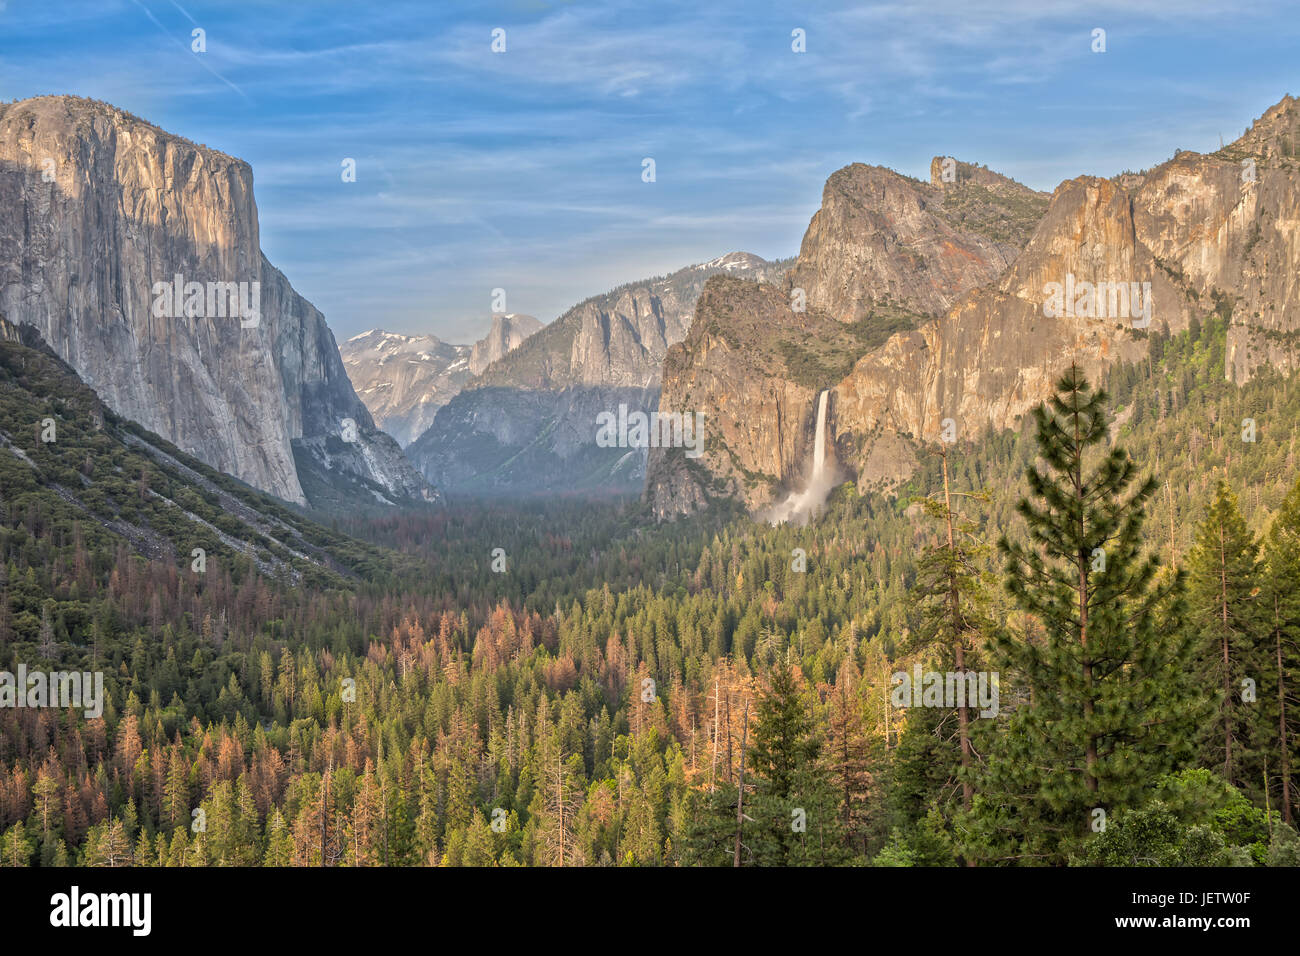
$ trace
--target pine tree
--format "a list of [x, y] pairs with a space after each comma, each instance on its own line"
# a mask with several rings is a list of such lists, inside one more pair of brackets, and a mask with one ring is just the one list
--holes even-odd
[[1252, 740], [1256, 737], [1259, 712], [1257, 693], [1263, 686], [1243, 686], [1244, 681], [1259, 685], [1265, 661], [1257, 642], [1263, 638], [1267, 624], [1261, 621], [1258, 549], [1238, 509], [1237, 498], [1221, 479], [1188, 555], [1188, 622], [1194, 638], [1194, 671], [1206, 696], [1218, 696], [1218, 719], [1204, 726], [1199, 738], [1205, 766], [1216, 768], [1228, 782], [1248, 793], [1258, 793], [1262, 782], [1262, 765], [1258, 755], [1252, 751]]
[[827, 762], [834, 777], [840, 806], [841, 824], [847, 838], [857, 853], [865, 855], [871, 835], [872, 811], [871, 796], [879, 791], [873, 770], [883, 764], [882, 740], [867, 733], [861, 693], [861, 679], [855, 660], [848, 654], [838, 670], [829, 703], [829, 732]]
[[3, 834], [3, 838], [0, 842], [0, 865], [7, 867], [28, 867], [34, 848], [33, 842], [28, 838], [24, 824], [20, 821], [16, 823], [7, 831]]
[[[976, 563], [985, 551], [975, 536], [975, 526], [953, 509], [953, 497], [987, 498], [982, 494], [955, 493], [950, 486], [948, 446], [941, 445], [943, 487], [941, 497], [920, 499], [928, 515], [940, 522], [942, 542], [926, 549], [918, 562], [916, 580], [909, 594], [917, 625], [904, 643], [905, 650], [938, 660], [941, 671], [954, 673], [963, 687], [966, 673], [982, 669], [982, 635], [987, 631], [986, 602]], [[912, 767], [932, 782], [922, 786], [905, 824], [915, 824], [935, 802], [945, 799], [953, 782], [960, 786], [963, 809], [970, 810], [974, 789], [974, 710], [969, 703], [928, 714], [908, 713], [904, 728], [903, 749], [926, 754], [925, 767]], [[931, 746], [931, 741], [941, 741], [941, 746]]]
[[[266, 842], [267, 846], [263, 861], [263, 866], [272, 867], [286, 867], [292, 865], [294, 850], [292, 834], [279, 808], [272, 811], [266, 825], [267, 837]], [[184, 830], [177, 831], [183, 838]]]
[[137, 838], [133, 856], [133, 865], [137, 867], [151, 867], [157, 864], [157, 853], [149, 833], [141, 829]]
[[55, 606], [54, 600], [47, 599], [42, 605], [38, 652], [42, 659], [50, 661], [56, 658], [58, 650], [55, 639], [54, 626], [52, 618], [52, 610]]
[[62, 811], [54, 798], [61, 788], [53, 773], [53, 768], [42, 766], [38, 772], [36, 780], [32, 788], [40, 814], [43, 842], [49, 842], [51, 826], [57, 826]]
[[1157, 486], [1152, 477], [1138, 482], [1136, 465], [1121, 448], [1099, 449], [1108, 437], [1107, 394], [1093, 389], [1074, 365], [1057, 384], [1055, 396], [1034, 411], [1038, 452], [1045, 468], [1034, 463], [1025, 471], [1030, 493], [1016, 508], [1027, 524], [1029, 545], [1016, 544], [1004, 535], [998, 544], [1006, 563], [1006, 589], [1015, 602], [1042, 630], [1042, 640], [1021, 639], [1004, 626], [995, 632], [1004, 669], [1001, 684], [1020, 683], [1028, 699], [1011, 716], [993, 776], [999, 794], [984, 806], [1000, 808], [993, 827], [1006, 829], [1008, 814], [1015, 813], [1024, 838], [1010, 854], [1060, 861], [1072, 839], [1085, 834], [1097, 811], [1137, 805], [1152, 780], [1173, 767], [1199, 710], [1184, 674], [1191, 644], [1180, 624], [1184, 583], [1181, 572], [1157, 581], [1158, 558], [1141, 553], [1144, 508]]
[[378, 792], [371, 762], [367, 760], [359, 789], [354, 800], [346, 834], [346, 861], [349, 866], [375, 866], [382, 862], [378, 844]]
[[544, 765], [544, 781], [530, 809], [538, 819], [544, 851], [544, 865], [565, 867], [582, 864], [581, 851], [576, 839], [576, 829], [583, 796], [580, 755], [572, 755], [568, 760], [562, 759], [560, 746], [548, 735], [541, 757]]
[[495, 845], [490, 824], [482, 812], [476, 809], [473, 814], [473, 818], [466, 832], [463, 865], [473, 867], [484, 867], [496, 865]]
[[1299, 481], [1288, 494], [1273, 521], [1264, 542], [1265, 588], [1261, 595], [1270, 646], [1261, 687], [1270, 691], [1260, 695], [1264, 717], [1260, 721], [1262, 757], [1267, 759], [1270, 781], [1270, 796], [1288, 824], [1300, 817], [1300, 784], [1296, 776], [1300, 766], [1300, 702], [1296, 699], [1300, 684], [1300, 485]]
[[685, 840], [680, 848], [683, 862], [688, 865], [716, 867], [731, 866], [733, 859], [732, 841], [735, 833], [737, 788], [735, 784], [720, 783], [711, 791], [692, 791], [688, 796], [690, 820]]
[[779, 660], [770, 672], [768, 689], [760, 699], [748, 749], [746, 782], [754, 781], [754, 793], [745, 795], [744, 812], [755, 821], [744, 828], [744, 842], [757, 864], [770, 866], [827, 865], [845, 859], [843, 819], [838, 797], [819, 758], [826, 735], [815, 716], [801, 675], [784, 660]]
[[[173, 832], [165, 865], [170, 868], [184, 867], [188, 865], [191, 852], [189, 843], [188, 830], [184, 827], [178, 827]], [[163, 841], [160, 838], [160, 858]]]
[[165, 821], [173, 828], [187, 825], [190, 818], [189, 764], [178, 745], [172, 748], [168, 760], [164, 792]]
[[86, 838], [85, 865], [93, 867], [123, 867], [131, 864], [131, 844], [122, 821], [115, 819], [110, 819], [91, 828]]
[[891, 756], [885, 802], [889, 811], [890, 837], [897, 848], [906, 847], [913, 860], [912, 865], [952, 865], [953, 859], [935, 860], [915, 852], [913, 845], [919, 835], [918, 830], [934, 812], [942, 822], [963, 809], [958, 781], [961, 775], [957, 749], [956, 708], [920, 706], [906, 708], [898, 743]]

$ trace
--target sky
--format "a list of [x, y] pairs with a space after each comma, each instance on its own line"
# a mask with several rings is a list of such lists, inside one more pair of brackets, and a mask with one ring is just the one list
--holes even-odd
[[[263, 251], [325, 315], [339, 340], [374, 327], [468, 343], [486, 332], [495, 289], [505, 289], [505, 309], [551, 321], [585, 297], [740, 249], [771, 259], [795, 255], [829, 174], [852, 161], [882, 165], [924, 179], [936, 154], [981, 163], [1043, 191], [1081, 174], [1106, 176], [1156, 165], [1179, 148], [1209, 151], [1239, 136], [1252, 120], [1287, 93], [1300, 96], [1300, 14], [1295, 3], [1050, 2], [1046, 0], [885, 2], [513, 2], [199, 2], [195, 0], [0, 0], [0, 100], [66, 92], [105, 100], [161, 127], [246, 160], [253, 168]], [[356, 182], [344, 182], [344, 160], [355, 160]], [[1097, 29], [1105, 30], [1105, 53], [1093, 51]], [[493, 52], [494, 31], [504, 31], [504, 52]], [[645, 159], [654, 160], [654, 182], [644, 181]]]

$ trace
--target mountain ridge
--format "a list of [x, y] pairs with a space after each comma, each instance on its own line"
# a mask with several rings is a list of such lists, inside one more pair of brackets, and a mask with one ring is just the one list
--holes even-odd
[[518, 313], [493, 314], [488, 333], [471, 345], [450, 344], [432, 335], [413, 336], [373, 329], [347, 339], [338, 349], [356, 391], [381, 428], [406, 448], [433, 423], [437, 410], [458, 393], [471, 378], [521, 344], [542, 325], [534, 317]]

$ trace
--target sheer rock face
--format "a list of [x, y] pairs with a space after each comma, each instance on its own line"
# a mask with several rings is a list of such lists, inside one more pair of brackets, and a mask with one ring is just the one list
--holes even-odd
[[[843, 477], [856, 477], [858, 485], [886, 491], [914, 471], [919, 442], [934, 442], [950, 428], [958, 440], [976, 440], [987, 430], [1015, 429], [1072, 361], [1096, 381], [1111, 363], [1145, 356], [1149, 331], [1182, 332], [1193, 318], [1230, 311], [1228, 375], [1241, 384], [1265, 364], [1288, 372], [1296, 368], [1300, 313], [1300, 104], [1289, 96], [1262, 116], [1239, 141], [1213, 155], [1182, 153], [1148, 173], [1062, 182], [1018, 255], [1014, 243], [1037, 208], [1021, 187], [988, 171], [956, 163], [957, 192], [942, 184], [942, 159], [932, 164], [932, 187], [949, 189], [942, 218], [913, 182], [857, 165], [833, 175], [782, 295], [796, 285], [807, 290], [808, 306], [848, 323], [870, 319], [884, 303], [934, 315], [855, 355], [848, 375], [828, 374], [819, 387], [832, 387], [831, 440]], [[712, 334], [693, 335], [665, 363], [661, 408], [693, 403], [713, 409], [705, 455], [692, 463], [670, 453], [651, 453], [645, 497], [660, 518], [689, 513], [713, 497], [733, 497], [754, 511], [802, 480], [812, 443], [811, 420], [818, 388], [791, 389], [799, 377], [781, 340], [794, 313], [773, 294], [762, 296], [719, 285], [706, 291]], [[1095, 295], [1092, 315], [1083, 314], [1082, 283], [1136, 283], [1151, 313], [1107, 293]], [[1074, 313], [1049, 315], [1050, 283], [1072, 284], [1076, 295]], [[992, 232], [1011, 242], [1002, 268], [984, 241]], [[971, 253], [966, 270], [948, 269], [946, 255], [956, 248]], [[956, 220], [985, 235], [954, 239], [949, 229]], [[799, 409], [750, 394], [759, 380], [768, 398], [784, 393]], [[791, 421], [802, 422], [791, 450]], [[807, 335], [825, 338], [823, 324]]]
[[952, 160], [953, 183], [943, 182], [943, 158], [934, 159], [931, 184], [922, 183], [885, 168], [854, 164], [833, 173], [825, 186], [821, 209], [814, 215], [803, 240], [797, 265], [789, 275], [790, 286], [804, 289], [808, 305], [849, 323], [864, 319], [876, 305], [893, 305], [924, 316], [943, 313], [965, 292], [998, 278], [1024, 244], [1011, 224], [1027, 210], [1034, 216], [1041, 214], [1046, 197], [995, 173]]
[[689, 321], [689, 311], [670, 299], [666, 301], [647, 287], [624, 291], [611, 304], [583, 303], [574, 319], [575, 329], [569, 364], [572, 380], [588, 385], [646, 386], [652, 384], [669, 344], [680, 340]]
[[[1190, 303], [1136, 238], [1130, 194], [1110, 181], [1086, 177], [1062, 183], [1030, 244], [996, 285], [967, 295], [944, 316], [895, 337], [860, 359], [850, 374], [836, 386], [840, 428], [864, 439], [859, 461], [865, 466], [874, 448], [873, 435], [898, 434], [928, 442], [938, 441], [948, 419], [959, 440], [975, 440], [987, 429], [1016, 428], [1024, 415], [1046, 397], [1062, 371], [1074, 360], [1096, 381], [1103, 367], [1119, 359], [1132, 360], [1145, 353], [1147, 333], [1134, 327], [1145, 321], [1145, 313], [1113, 315], [1107, 294], [1106, 316], [1046, 315], [1048, 283], [1099, 283], [1150, 284], [1151, 329], [1185, 330], [1190, 316]], [[906, 476], [909, 462], [902, 460], [898, 469], [878, 468], [875, 476], [887, 483]]]
[[432, 425], [438, 410], [451, 400], [474, 376], [521, 344], [543, 325], [534, 317], [521, 314], [493, 314], [488, 334], [472, 345], [453, 345], [430, 335], [412, 336], [372, 329], [341, 343], [339, 351], [351, 381], [379, 427], [406, 447]]
[[583, 301], [534, 335], [504, 359], [485, 370], [472, 386], [562, 389], [570, 386], [657, 387], [667, 349], [685, 337], [698, 296], [708, 278], [717, 274], [774, 279], [784, 270], [782, 266], [741, 251], [661, 277], [630, 284]]
[[[812, 440], [817, 389], [792, 380], [777, 342], [845, 335], [836, 321], [820, 311], [794, 313], [784, 292], [773, 286], [718, 276], [707, 284], [696, 308], [696, 318], [686, 340], [670, 349], [664, 367], [665, 391], [660, 400], [660, 412], [700, 412], [705, 420], [704, 454], [692, 461], [682, 449], [650, 449], [646, 490], [653, 512], [660, 518], [672, 516], [682, 501], [699, 508], [709, 497], [740, 497], [753, 509], [771, 502], [779, 477], [801, 475], [801, 453]], [[756, 340], [765, 343], [763, 349], [749, 346]]]
[[468, 367], [470, 375], [479, 375], [490, 365], [500, 359], [523, 343], [526, 339], [542, 327], [542, 323], [533, 316], [513, 313], [493, 315], [489, 332], [485, 337], [472, 346]]
[[1297, 338], [1300, 334], [1300, 99], [1286, 97], [1260, 117], [1238, 141], [1210, 156], [1185, 151], [1152, 172], [1135, 195], [1135, 223], [1141, 241], [1204, 303], [1216, 294], [1227, 297], [1232, 316], [1228, 334], [1228, 377], [1242, 384], [1265, 364], [1288, 374], [1297, 368]]
[[[0, 107], [0, 309], [12, 322], [30, 324], [117, 413], [132, 418], [208, 464], [291, 502], [306, 503], [294, 447], [328, 471], [331, 467], [365, 483], [380, 497], [426, 497], [432, 494], [389, 437], [375, 429], [370, 415], [353, 391], [324, 318], [261, 254], [251, 168], [244, 162], [186, 141], [105, 104], [71, 97], [43, 97]], [[171, 284], [179, 274], [182, 283], [246, 283], [247, 303], [259, 305], [259, 316], [234, 315], [208, 291], [194, 302], [183, 294], [180, 313], [155, 284]], [[355, 439], [329, 462], [319, 456], [329, 437]]]
[[[951, 161], [952, 182], [943, 182], [944, 158], [935, 158], [929, 185], [884, 169], [855, 164], [832, 174], [824, 191], [823, 206], [812, 219], [796, 263], [778, 289], [714, 279], [701, 298], [692, 332], [680, 347], [670, 350], [664, 368], [661, 410], [705, 408], [709, 426], [705, 455], [692, 462], [676, 451], [652, 450], [647, 470], [647, 497], [659, 518], [691, 512], [710, 497], [739, 498], [753, 511], [804, 480], [814, 429], [814, 402], [819, 389], [835, 386], [867, 348], [844, 328], [868, 325], [890, 315], [918, 323], [940, 313], [980, 284], [993, 283], [1017, 254], [1046, 207], [1049, 198], [984, 168]], [[887, 476], [912, 467], [915, 458], [905, 442], [874, 427], [871, 404], [838, 389], [831, 403], [831, 455], [863, 475]], [[813, 382], [807, 369], [794, 368], [802, 345], [810, 342], [846, 361], [830, 363], [840, 370]], [[850, 411], [844, 400], [851, 397], [863, 407], [853, 409], [869, 432], [858, 441], [841, 417]], [[804, 291], [806, 311], [794, 312], [796, 288]]]

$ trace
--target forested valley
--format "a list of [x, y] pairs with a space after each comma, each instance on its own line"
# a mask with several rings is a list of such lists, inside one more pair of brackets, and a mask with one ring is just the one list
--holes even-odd
[[[1224, 381], [1224, 321], [1213, 317], [1178, 336], [1154, 335], [1150, 361], [1114, 367], [1102, 393], [1068, 373], [1050, 407], [1019, 430], [926, 451], [922, 470], [888, 498], [843, 483], [810, 525], [770, 527], [731, 512], [655, 525], [637, 501], [451, 502], [445, 507], [337, 519], [326, 529], [282, 508], [305, 543], [234, 548], [215, 496], [129, 443], [106, 452], [103, 412], [71, 390], [53, 359], [15, 342], [0, 343], [0, 411], [7, 434], [31, 434], [33, 419], [57, 418], [60, 441], [0, 458], [0, 669], [103, 670], [108, 701], [98, 719], [74, 709], [0, 708], [0, 856], [4, 865], [175, 866], [1298, 865], [1299, 861], [1300, 497], [1293, 422], [1300, 420], [1300, 386], [1267, 371], [1242, 388]], [[897, 705], [895, 675], [916, 670], [997, 675], [999, 707]], [[72, 487], [92, 511], [152, 529], [154, 549], [69, 505]], [[209, 517], [212, 535], [192, 542], [162, 498]], [[201, 542], [207, 565], [196, 572], [188, 555]]]

